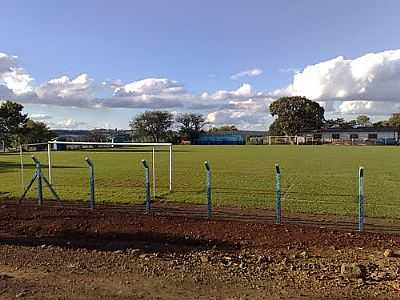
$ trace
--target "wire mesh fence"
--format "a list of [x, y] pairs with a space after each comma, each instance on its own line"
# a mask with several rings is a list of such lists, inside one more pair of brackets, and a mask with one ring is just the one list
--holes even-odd
[[[314, 223], [340, 222], [353, 224], [353, 228], [357, 229], [360, 222], [360, 203], [358, 166], [352, 165], [338, 172], [322, 166], [312, 166], [308, 169], [303, 166], [290, 165], [281, 160], [280, 206], [282, 223], [302, 223], [302, 219], [312, 219]], [[144, 205], [146, 196], [144, 172], [140, 160], [152, 161], [152, 151], [122, 151], [112, 154], [102, 149], [102, 151], [75, 151], [54, 153], [53, 168], [53, 187], [64, 201], [72, 200], [88, 203], [90, 192], [88, 168], [84, 159], [87, 155], [95, 164], [96, 203], [123, 203]], [[274, 163], [246, 166], [247, 160], [243, 158], [236, 162], [240, 167], [227, 164], [222, 166], [215, 158], [210, 163], [212, 173], [211, 200], [214, 216], [233, 209], [239, 214], [245, 214], [249, 211], [255, 216], [264, 215], [276, 221], [277, 194], [276, 189], [276, 172]], [[207, 174], [202, 159], [207, 157], [207, 153], [193, 161], [177, 161], [174, 165], [174, 190], [169, 193], [168, 176], [168, 153], [164, 151], [157, 151], [156, 192], [151, 185], [151, 198], [154, 203], [161, 202], [168, 203], [172, 206], [176, 204], [199, 204], [204, 212], [204, 216], [208, 216]], [[374, 169], [371, 173], [366, 167], [364, 199], [362, 215], [366, 217], [366, 221], [379, 218], [393, 220], [400, 218], [400, 214], [397, 209], [400, 205], [397, 195], [397, 183], [399, 179], [397, 172]], [[14, 156], [15, 164], [9, 168], [14, 168], [13, 176], [4, 179], [18, 183], [11, 186], [9, 195], [18, 197], [22, 191], [20, 184], [21, 180], [27, 182], [35, 171], [35, 166], [30, 157], [30, 153], [26, 153], [23, 158], [24, 162], [23, 180], [18, 167], [18, 157]], [[42, 163], [43, 171], [46, 175], [46, 153], [34, 153]], [[28, 193], [27, 198], [35, 199], [38, 192], [34, 189]], [[44, 199], [51, 199], [52, 195], [48, 190], [44, 190]], [[181, 156], [187, 155], [183, 150]]]

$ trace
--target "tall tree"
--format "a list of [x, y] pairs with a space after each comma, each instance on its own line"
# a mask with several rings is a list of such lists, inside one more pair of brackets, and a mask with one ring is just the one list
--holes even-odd
[[151, 137], [154, 142], [159, 142], [167, 136], [168, 130], [172, 127], [173, 121], [173, 116], [170, 112], [166, 111], [147, 111], [138, 115], [133, 119], [131, 121], [129, 125], [136, 135], [142, 137]]
[[201, 132], [203, 127], [206, 125], [206, 121], [203, 115], [199, 114], [189, 113], [181, 113], [183, 114], [179, 114], [176, 118], [176, 122], [179, 123], [180, 127], [179, 131], [181, 138], [186, 139], [187, 139], [192, 142], [198, 137]]
[[279, 122], [276, 120], [275, 119], [271, 125], [270, 125], [268, 133], [269, 136], [284, 136], [285, 134], [281, 127], [280, 126]]
[[28, 120], [22, 132], [21, 142], [26, 143], [43, 143], [48, 141], [56, 137], [56, 134], [52, 131], [49, 128], [46, 123], [40, 122], [36, 122], [32, 120]]
[[372, 126], [372, 124], [369, 117], [366, 115], [361, 115], [356, 118], [357, 125], [364, 126], [362, 127]]
[[298, 134], [306, 130], [320, 129], [324, 122], [324, 108], [320, 106], [317, 102], [312, 101], [304, 97], [296, 96], [291, 97], [283, 97], [271, 103], [269, 109], [272, 116], [277, 116], [276, 121], [279, 126], [286, 135], [290, 136]]
[[22, 114], [23, 107], [22, 105], [11, 101], [5, 101], [0, 106], [0, 139], [5, 146], [8, 147], [14, 142], [18, 142], [18, 140], [21, 136], [28, 120], [27, 114]]
[[400, 136], [400, 113], [395, 113], [388, 119], [387, 124], [390, 126], [396, 129], [397, 133], [397, 142], [399, 142]]

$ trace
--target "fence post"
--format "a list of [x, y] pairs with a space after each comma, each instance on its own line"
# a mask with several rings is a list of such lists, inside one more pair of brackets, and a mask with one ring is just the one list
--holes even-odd
[[207, 202], [208, 214], [208, 218], [211, 218], [212, 216], [212, 190], [211, 175], [211, 171], [210, 166], [208, 161], [205, 161], [204, 163], [206, 170], [206, 186]]
[[153, 147], [152, 150], [152, 175], [153, 191], [153, 198], [156, 199], [156, 178], [155, 169], [156, 171], [155, 164], [155, 147]]
[[24, 170], [23, 153], [23, 148], [21, 144], [19, 149], [20, 151], [20, 166], [21, 182], [21, 187], [23, 193], [25, 191], [24, 174]]
[[38, 204], [40, 206], [42, 206], [43, 202], [43, 188], [42, 173], [41, 166], [40, 162], [36, 157], [32, 156], [32, 159], [35, 163], [37, 178], [37, 186]]
[[150, 181], [149, 168], [148, 164], [146, 160], [142, 160], [142, 163], [144, 167], [145, 179], [145, 195], [146, 211], [149, 212], [151, 208], [151, 206]]
[[95, 207], [95, 183], [94, 166], [93, 162], [87, 157], [85, 157], [85, 160], [88, 165], [89, 169], [89, 177], [90, 175], [89, 182], [90, 195], [89, 198], [89, 207], [92, 209], [96, 208]]
[[277, 224], [281, 224], [281, 174], [279, 164], [275, 164], [275, 172], [276, 170], [275, 179], [275, 223]]
[[365, 199], [364, 194], [364, 168], [360, 166], [358, 174], [359, 179], [358, 186], [359, 184], [358, 199], [358, 212], [359, 216], [358, 225], [358, 229], [360, 232], [363, 231], [364, 227], [365, 210], [364, 207], [365, 203], [364, 202]]

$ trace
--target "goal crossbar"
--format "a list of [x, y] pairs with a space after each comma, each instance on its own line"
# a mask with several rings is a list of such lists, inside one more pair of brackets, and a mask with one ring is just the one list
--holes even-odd
[[[155, 147], [161, 147], [161, 146], [169, 148], [169, 190], [171, 193], [172, 189], [173, 178], [172, 171], [172, 143], [134, 143], [128, 142], [124, 143], [112, 142], [75, 142], [57, 141], [53, 140], [46, 143], [28, 144], [24, 146], [43, 145], [47, 145], [48, 159], [48, 178], [51, 185], [52, 183], [52, 162], [51, 151], [52, 145], [83, 145], [88, 145], [96, 146], [94, 145], [115, 146], [141, 146], [152, 147], [152, 163], [153, 191], [154, 197], [156, 194], [156, 184], [155, 161]], [[21, 175], [22, 187], [24, 187], [23, 169], [22, 150], [22, 145], [20, 146], [21, 164]]]
[[172, 146], [172, 143], [131, 143], [129, 142], [125, 143], [105, 142], [74, 142], [54, 141], [49, 141], [48, 144], [63, 144], [68, 145], [66, 144], [73, 145], [99, 145], [114, 146], [112, 145], [119, 146]]

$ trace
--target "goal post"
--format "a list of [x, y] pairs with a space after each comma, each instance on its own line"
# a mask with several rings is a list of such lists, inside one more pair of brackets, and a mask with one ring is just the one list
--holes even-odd
[[153, 188], [153, 192], [155, 196], [156, 190], [156, 179], [155, 156], [155, 147], [168, 147], [169, 151], [169, 192], [172, 192], [173, 186], [173, 174], [172, 170], [173, 166], [172, 157], [172, 143], [137, 143], [105, 142], [77, 142], [55, 141], [49, 141], [47, 149], [48, 153], [48, 175], [50, 183], [52, 183], [52, 161], [51, 152], [52, 146], [57, 148], [57, 145], [62, 145], [101, 146], [109, 146], [113, 147], [116, 146], [139, 146], [144, 147], [142, 146], [152, 147], [152, 166]]
[[[19, 145], [19, 159], [20, 169], [19, 180], [22, 193], [23, 193], [26, 187], [26, 179], [24, 175], [26, 171], [26, 164], [24, 156], [24, 151], [45, 151], [47, 157], [43, 157], [42, 155], [43, 162], [47, 161], [47, 177], [50, 184], [54, 185], [54, 174], [53, 169], [55, 165], [54, 163], [53, 150], [58, 148], [60, 150], [65, 147], [57, 147], [57, 145], [69, 145], [82, 146], [82, 148], [88, 148], [89, 151], [96, 146], [107, 148], [114, 148], [114, 146], [124, 147], [122, 146], [131, 147], [144, 148], [146, 152], [150, 152], [151, 172], [154, 199], [161, 190], [172, 192], [173, 190], [173, 143], [136, 143], [96, 142], [85, 142], [81, 141], [71, 142], [52, 140], [44, 143], [22, 144]], [[162, 177], [164, 183], [160, 186], [157, 177]], [[161, 162], [157, 161], [157, 152], [161, 150], [160, 155]], [[161, 166], [163, 171], [162, 175], [158, 172]]]
[[153, 195], [155, 198], [157, 189], [156, 182], [156, 173], [158, 164], [156, 164], [156, 149], [160, 147], [168, 147], [168, 157], [168, 188], [169, 192], [172, 192], [173, 186], [173, 147], [172, 143], [134, 143], [126, 142], [128, 143], [112, 142], [89, 142], [77, 141], [73, 142], [61, 141], [52, 140], [45, 143], [27, 144], [21, 144], [19, 148], [20, 164], [20, 173], [21, 189], [24, 190], [25, 186], [24, 175], [23, 149], [29, 150], [30, 148], [40, 146], [42, 149], [47, 151], [48, 175], [49, 184], [53, 184], [53, 163], [52, 150], [57, 149], [57, 145], [62, 145], [91, 146], [101, 146], [114, 148], [112, 147], [116, 146], [139, 147], [147, 147], [151, 150], [152, 171], [152, 175]]
[[301, 140], [299, 136], [268, 136], [268, 144], [271, 145], [291, 144], [295, 144], [295, 145], [299, 144]]

